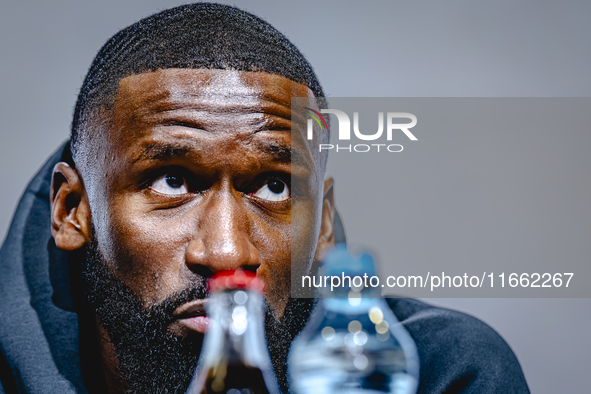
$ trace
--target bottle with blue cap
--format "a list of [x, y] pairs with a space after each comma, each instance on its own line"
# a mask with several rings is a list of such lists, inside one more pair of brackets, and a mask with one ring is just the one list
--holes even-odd
[[327, 257], [319, 272], [320, 277], [340, 278], [326, 281], [328, 286], [319, 288], [321, 299], [308, 325], [292, 344], [289, 366], [292, 391], [298, 394], [331, 393], [340, 394], [385, 393], [408, 394], [416, 393], [418, 384], [419, 364], [418, 354], [413, 340], [381, 296], [380, 287], [376, 283], [374, 262], [368, 253], [353, 259], [344, 245], [339, 245]]

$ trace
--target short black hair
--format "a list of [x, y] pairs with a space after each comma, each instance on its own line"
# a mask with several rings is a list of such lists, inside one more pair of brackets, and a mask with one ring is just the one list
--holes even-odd
[[101, 108], [111, 109], [117, 93], [119, 81], [130, 75], [170, 68], [213, 69], [264, 72], [283, 76], [295, 82], [306, 85], [324, 104], [324, 93], [312, 67], [298, 49], [281, 33], [265, 21], [249, 13], [234, 7], [211, 3], [195, 3], [172, 8], [145, 18], [117, 33], [101, 48], [91, 65], [78, 96], [71, 127], [70, 147], [75, 161], [88, 123]]

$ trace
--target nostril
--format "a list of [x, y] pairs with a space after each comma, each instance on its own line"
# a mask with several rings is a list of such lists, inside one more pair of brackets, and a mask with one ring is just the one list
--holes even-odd
[[208, 267], [206, 265], [196, 264], [191, 264], [190, 267], [191, 271], [200, 276], [201, 276], [205, 278], [209, 278], [214, 275], [214, 271], [213, 271]]
[[257, 265], [244, 265], [240, 267], [242, 269], [246, 271], [253, 272], [251, 273], [256, 273], [257, 269], [259, 268], [260, 264], [255, 264]]

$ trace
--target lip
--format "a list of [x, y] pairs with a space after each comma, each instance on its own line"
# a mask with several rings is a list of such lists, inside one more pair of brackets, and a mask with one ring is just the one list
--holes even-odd
[[182, 305], [173, 312], [173, 317], [176, 318], [179, 323], [189, 329], [195, 331], [202, 333], [206, 332], [208, 328], [210, 319], [206, 316], [205, 305], [209, 302], [205, 299], [198, 299], [200, 300], [195, 300]]

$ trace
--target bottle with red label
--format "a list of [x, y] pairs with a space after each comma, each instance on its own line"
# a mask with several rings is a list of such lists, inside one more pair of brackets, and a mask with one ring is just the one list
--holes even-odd
[[267, 394], [280, 393], [273, 370], [264, 334], [263, 301], [262, 297], [263, 281], [253, 273], [239, 269], [218, 272], [210, 280], [208, 284], [210, 295], [206, 309], [210, 321], [208, 330], [205, 335], [201, 354], [197, 369], [186, 394]]

